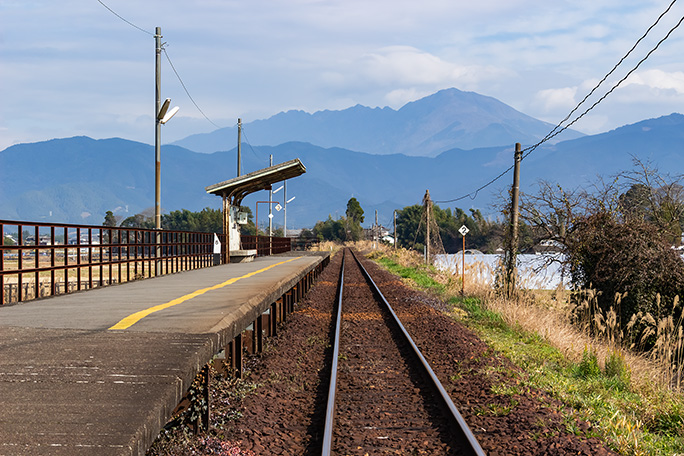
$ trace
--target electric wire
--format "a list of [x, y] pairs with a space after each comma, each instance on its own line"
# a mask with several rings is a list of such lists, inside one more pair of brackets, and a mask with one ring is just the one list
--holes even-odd
[[627, 74], [611, 87], [611, 89], [607, 92], [576, 118], [557, 132], [552, 135], [547, 135], [548, 139], [541, 141], [533, 146], [523, 150], [523, 159], [531, 153], [535, 149], [544, 142], [554, 137], [577, 122], [606, 98], [624, 82], [659, 48], [662, 43], [668, 39], [671, 35], [684, 21], [684, 15], [679, 20], [657, 44], [648, 52], [646, 56], [641, 59]]
[[[217, 128], [222, 128], [210, 119], [199, 106], [191, 95], [184, 82], [172, 62], [165, 47], [161, 47], [173, 71], [191, 102], [207, 121]], [[135, 28], [151, 36], [155, 36], [156, 35], [140, 27], [129, 21], [114, 11], [101, 0], [97, 0], [100, 4], [117, 17], [126, 23]]]
[[135, 28], [151, 36], [155, 36], [155, 34], [144, 29], [134, 24], [123, 17], [117, 13], [108, 6], [101, 0], [97, 0], [101, 5], [117, 17], [126, 23]]
[[254, 155], [257, 159], [263, 158], [263, 157], [258, 155], [252, 146], [247, 137], [245, 129], [243, 123], [242, 130], [241, 129], [243, 138], [244, 136], [245, 141]]
[[163, 51], [173, 71], [180, 83], [184, 90], [186, 94], [193, 104], [197, 109], [204, 117], [208, 121], [217, 128], [222, 128], [211, 120], [203, 111], [198, 105], [190, 94], [185, 84], [177, 71], [170, 58], [166, 49], [166, 48], [162, 47], [162, 51]]
[[[563, 132], [582, 118], [604, 100], [636, 71], [671, 35], [684, 21], [684, 15], [679, 20], [657, 44], [622, 78], [615, 84], [601, 97], [588, 108], [568, 124], [563, 126], [561, 125], [570, 118], [579, 108], [615, 70], [644, 38], [650, 31], [672, 7], [677, 0], [673, 0], [666, 10], [661, 14], [655, 22], [627, 53], [601, 81], [577, 104], [575, 108], [541, 140], [535, 144], [522, 150], [522, 161], [541, 145]], [[434, 203], [450, 203], [459, 201], [469, 197], [475, 200], [479, 192], [493, 184], [503, 177], [513, 169], [516, 165], [512, 165], [489, 181], [475, 190], [457, 198], [446, 200], [435, 200]]]
[[635, 43], [630, 49], [614, 66], [590, 91], [570, 112], [570, 113], [553, 128], [542, 141], [551, 135], [577, 111], [596, 91], [617, 69], [629, 56], [647, 36], [651, 31], [671, 9], [678, 0], [672, 0], [672, 1], [665, 11], [663, 11], [657, 19]]

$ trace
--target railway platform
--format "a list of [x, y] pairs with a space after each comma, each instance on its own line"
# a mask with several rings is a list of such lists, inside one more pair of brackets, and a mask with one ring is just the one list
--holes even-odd
[[268, 327], [275, 327], [284, 308], [303, 296], [329, 259], [327, 252], [291, 252], [286, 254], [257, 258], [254, 262], [227, 264], [17, 304], [0, 306], [0, 455], [40, 454], [53, 455], [143, 455], [169, 419], [195, 377], [216, 354], [240, 341], [244, 331], [252, 326], [261, 337], [265, 316]]

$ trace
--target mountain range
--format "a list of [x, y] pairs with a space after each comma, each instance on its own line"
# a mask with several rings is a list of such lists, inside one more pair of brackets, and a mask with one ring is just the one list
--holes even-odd
[[[403, 154], [372, 154], [339, 147], [326, 147], [299, 140], [275, 145], [243, 147], [242, 160], [244, 173], [267, 167], [271, 154], [275, 164], [299, 157], [307, 169], [306, 174], [287, 182], [287, 198], [296, 197], [287, 207], [288, 228], [311, 227], [316, 221], [344, 215], [348, 198], [355, 196], [367, 215], [364, 227], [373, 222], [373, 213], [377, 209], [380, 223], [391, 226], [392, 211], [420, 202], [427, 189], [440, 207], [481, 208], [485, 214], [496, 214], [489, 208], [500, 192], [511, 185], [510, 173], [478, 193], [473, 192], [513, 164], [513, 143], [467, 149], [453, 147], [434, 156], [411, 156]], [[154, 148], [150, 145], [117, 138], [97, 140], [86, 137], [74, 137], [28, 144], [13, 145], [0, 153], [0, 219], [68, 223], [101, 224], [108, 209], [122, 218], [154, 206]], [[523, 162], [521, 168], [521, 188], [528, 191], [542, 178], [570, 188], [588, 184], [597, 175], [609, 176], [632, 168], [633, 156], [672, 174], [684, 173], [684, 115], [673, 114], [625, 126], [599, 135], [584, 136], [538, 147]], [[205, 207], [220, 208], [220, 198], [206, 194], [204, 187], [236, 176], [236, 149], [202, 154], [177, 145], [162, 147], [162, 206], [165, 211], [181, 209], [200, 210]], [[255, 214], [255, 201], [268, 199], [267, 192], [247, 196], [244, 202]], [[282, 213], [275, 213], [274, 224], [282, 225]], [[265, 222], [264, 206], [260, 206], [259, 223]], [[530, 143], [536, 141], [535, 133], [527, 133]], [[274, 196], [282, 202], [283, 191]]]
[[[245, 136], [251, 144], [274, 146], [293, 141], [307, 142], [323, 147], [337, 147], [373, 154], [402, 154], [412, 156], [435, 156], [442, 152], [456, 148], [467, 150], [477, 148], [509, 145], [518, 142], [526, 144], [535, 143], [544, 137], [554, 126], [526, 115], [501, 102], [495, 98], [451, 88], [407, 104], [397, 110], [389, 108], [371, 108], [359, 105], [340, 111], [325, 110], [311, 114], [301, 111], [282, 112], [270, 118], [243, 124]], [[209, 153], [226, 149], [226, 145], [237, 144], [237, 126], [230, 128], [222, 128], [210, 133], [193, 135], [172, 144], [198, 152]], [[581, 133], [567, 129], [557, 137], [556, 141], [582, 137]]]

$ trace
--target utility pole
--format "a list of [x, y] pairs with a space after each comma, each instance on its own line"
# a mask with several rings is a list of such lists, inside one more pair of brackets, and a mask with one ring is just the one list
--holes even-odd
[[426, 255], [425, 259], [427, 265], [430, 261], [430, 214], [431, 204], [429, 190], [428, 188], [424, 197], [424, 202], [426, 213], [426, 251], [425, 249]]
[[161, 230], [161, 185], [160, 181], [161, 161], [161, 122], [159, 116], [161, 105], [161, 40], [162, 36], [160, 27], [156, 27], [155, 32], [155, 88], [155, 109], [154, 113], [155, 123], [155, 229]]
[[512, 192], [511, 212], [510, 235], [510, 243], [506, 267], [506, 295], [510, 298], [515, 288], [515, 277], [516, 257], [518, 246], [518, 231], [519, 209], [520, 164], [522, 157], [521, 146], [520, 142], [515, 144], [514, 165], [514, 174]]
[[161, 105], [161, 40], [162, 36], [160, 27], [155, 27], [155, 109], [154, 113], [155, 123], [155, 228], [157, 231], [155, 234], [155, 255], [156, 259], [155, 264], [155, 276], [161, 276], [161, 264], [160, 260], [161, 254], [161, 233], [158, 231], [161, 230], [161, 164], [161, 120], [159, 116]]
[[378, 212], [376, 208], [375, 212], [375, 216], [374, 233], [374, 238], [376, 247], [376, 249], [379, 243], [379, 239], [380, 229], [378, 223]]
[[393, 224], [394, 242], [394, 247], [396, 250], [397, 246], [397, 241], [396, 222], [396, 210], [394, 210], [393, 213]]
[[237, 176], [239, 177], [241, 174], [241, 133], [242, 125], [241, 118], [238, 118], [238, 125], [237, 146]]
[[[272, 195], [273, 193], [272, 188], [269, 191], [269, 237], [272, 237], [272, 220], [273, 216], [272, 211]], [[270, 165], [272, 168], [273, 164], [273, 157], [274, 156], [270, 155]]]

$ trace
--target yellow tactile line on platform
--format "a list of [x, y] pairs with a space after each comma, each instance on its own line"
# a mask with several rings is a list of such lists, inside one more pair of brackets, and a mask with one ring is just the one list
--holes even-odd
[[300, 256], [265, 267], [261, 269], [236, 278], [232, 278], [222, 283], [209, 287], [197, 290], [193, 292], [165, 303], [137, 312], [126, 317], [113, 326], [108, 330], [122, 330], [130, 327], [147, 316], [158, 311], [171, 307], [189, 300], [201, 295], [209, 291], [216, 290], [236, 282], [242, 279], [251, 277], [275, 267], [295, 260], [301, 258]]

